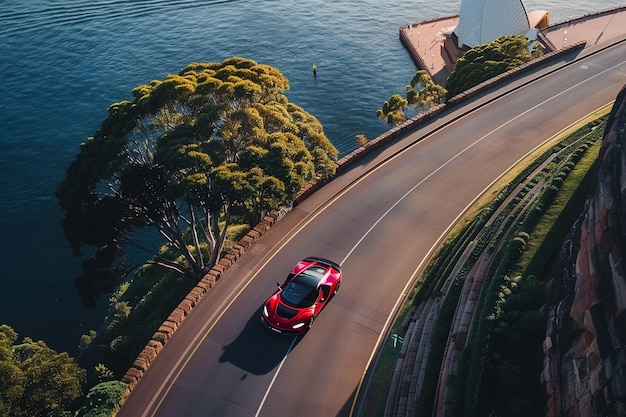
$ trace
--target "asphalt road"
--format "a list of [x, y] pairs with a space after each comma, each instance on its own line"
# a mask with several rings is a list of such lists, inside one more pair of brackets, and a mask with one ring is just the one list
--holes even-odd
[[[366, 370], [391, 320], [391, 313], [399, 306], [425, 260], [447, 231], [484, 190], [525, 155], [565, 127], [611, 101], [626, 81], [626, 45], [621, 45], [556, 70], [554, 66], [540, 71], [544, 76], [528, 84], [529, 77], [509, 84], [517, 90], [499, 99], [502, 89], [479, 98], [482, 107], [461, 117], [468, 107], [458, 108], [363, 161], [293, 209], [252, 247], [193, 311], [159, 355], [119, 412], [118, 417], [161, 416], [165, 417], [230, 416], [314, 417], [350, 415]], [[275, 281], [282, 281], [295, 262], [307, 256], [323, 256], [342, 264], [344, 277], [340, 291], [316, 321], [311, 331], [302, 338], [282, 337], [271, 334], [260, 325], [260, 307], [275, 288]]]

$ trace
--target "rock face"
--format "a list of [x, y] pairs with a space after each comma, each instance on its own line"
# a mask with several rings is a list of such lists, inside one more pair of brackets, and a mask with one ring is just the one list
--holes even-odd
[[618, 95], [605, 129], [595, 184], [586, 204], [585, 211], [570, 233], [569, 239], [562, 248], [559, 267], [548, 282], [546, 311], [548, 319], [546, 338], [543, 345], [544, 359], [542, 378], [547, 397], [546, 417], [561, 417], [626, 416], [626, 85]]

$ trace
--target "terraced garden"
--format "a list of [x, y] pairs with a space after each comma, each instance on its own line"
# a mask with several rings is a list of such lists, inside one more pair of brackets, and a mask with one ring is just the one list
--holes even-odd
[[542, 274], [551, 257], [559, 251], [569, 229], [580, 213], [591, 181], [609, 106], [548, 142], [486, 193], [438, 250], [421, 276], [409, 302], [399, 317], [380, 355], [368, 386], [364, 416], [414, 416], [421, 415], [456, 416], [485, 415], [494, 410], [503, 415], [535, 415], [541, 395], [538, 376], [541, 364], [541, 345], [544, 335], [544, 318], [540, 311], [543, 300]]

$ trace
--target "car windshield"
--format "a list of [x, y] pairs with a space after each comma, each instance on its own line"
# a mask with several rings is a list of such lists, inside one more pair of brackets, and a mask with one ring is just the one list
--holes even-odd
[[303, 272], [286, 285], [281, 293], [281, 300], [286, 304], [295, 307], [308, 307], [314, 304], [317, 299], [317, 285], [323, 275], [324, 270], [320, 267], [322, 274], [317, 271], [308, 270]]

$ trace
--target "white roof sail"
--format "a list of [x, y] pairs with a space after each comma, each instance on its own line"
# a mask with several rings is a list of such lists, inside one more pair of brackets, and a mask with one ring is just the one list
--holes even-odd
[[502, 36], [509, 35], [525, 35], [530, 29], [529, 19], [525, 8], [521, 0], [462, 0], [460, 8], [459, 22], [454, 32], [458, 38], [458, 47], [465, 45], [471, 47], [481, 44], [489, 43]]

